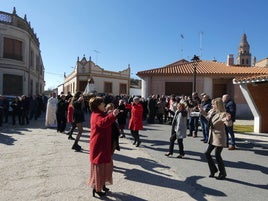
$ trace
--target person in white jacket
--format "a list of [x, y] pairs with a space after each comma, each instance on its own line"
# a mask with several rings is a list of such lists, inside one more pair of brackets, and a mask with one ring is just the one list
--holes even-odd
[[48, 99], [46, 113], [45, 126], [49, 128], [57, 128], [57, 120], [56, 115], [57, 105], [58, 101], [57, 96], [55, 92], [53, 92], [51, 97]]

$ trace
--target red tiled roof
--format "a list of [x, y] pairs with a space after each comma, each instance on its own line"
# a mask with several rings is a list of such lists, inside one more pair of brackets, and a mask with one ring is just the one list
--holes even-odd
[[263, 82], [267, 82], [268, 80], [268, 72], [267, 74], [261, 75], [247, 76], [236, 78], [233, 79], [233, 83], [236, 84], [248, 83]]
[[[268, 74], [268, 68], [260, 67], [250, 67], [232, 66], [228, 66], [224, 63], [217, 62], [211, 61], [204, 61], [202, 60], [197, 63], [196, 71], [198, 76], [202, 75], [211, 76], [215, 75], [216, 76], [229, 76], [236, 77], [253, 75]], [[193, 66], [194, 62], [188, 62], [184, 60], [185, 63], [176, 62], [163, 67], [137, 72], [137, 76], [141, 77], [154, 76], [169, 76], [180, 75], [184, 76], [184, 75], [188, 76], [193, 74]]]

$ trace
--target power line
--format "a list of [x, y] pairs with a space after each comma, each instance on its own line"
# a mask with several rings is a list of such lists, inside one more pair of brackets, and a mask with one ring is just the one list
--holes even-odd
[[46, 72], [44, 73], [55, 75], [63, 76], [63, 74], [61, 74], [50, 72]]

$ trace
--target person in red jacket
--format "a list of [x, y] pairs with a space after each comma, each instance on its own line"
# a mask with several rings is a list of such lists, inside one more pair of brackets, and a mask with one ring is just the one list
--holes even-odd
[[90, 134], [90, 149], [89, 147], [90, 153], [91, 173], [89, 181], [89, 185], [93, 188], [93, 196], [95, 197], [96, 192], [100, 197], [105, 195], [108, 190], [104, 184], [113, 184], [112, 175], [113, 168], [112, 153], [112, 125], [115, 121], [119, 111], [118, 109], [115, 109], [111, 112], [109, 114], [105, 113], [105, 106], [104, 99], [100, 97], [94, 97], [89, 100], [89, 105], [92, 112], [90, 122], [91, 129]]
[[129, 121], [129, 128], [134, 139], [134, 141], [133, 145], [137, 144], [136, 145], [136, 147], [139, 147], [141, 143], [139, 132], [139, 130], [143, 130], [143, 107], [141, 103], [139, 101], [139, 97], [134, 97], [133, 100], [132, 104], [127, 104], [126, 107], [127, 108], [131, 110], [131, 117]]
[[73, 104], [73, 100], [74, 98], [73, 97], [69, 99], [69, 103], [67, 111], [67, 122], [71, 125], [70, 129], [67, 134], [68, 135], [68, 139], [70, 140], [74, 140], [76, 139], [72, 137], [73, 131], [74, 131], [76, 127], [76, 123], [74, 122], [73, 121], [73, 109], [74, 111]]

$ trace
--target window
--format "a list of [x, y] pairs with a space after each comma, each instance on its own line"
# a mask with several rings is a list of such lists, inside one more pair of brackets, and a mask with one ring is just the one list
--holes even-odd
[[73, 83], [73, 87], [72, 91], [75, 92], [76, 91], [75, 88], [75, 82]]
[[119, 87], [119, 94], [127, 94], [127, 84], [120, 84]]
[[40, 56], [36, 55], [36, 72], [38, 73], [40, 69], [39, 68], [40, 62], [39, 57]]
[[85, 92], [84, 91], [86, 88], [88, 82], [86, 81], [79, 81], [79, 91]]
[[30, 52], [30, 67], [33, 67], [33, 64], [34, 54], [32, 49]]
[[40, 71], [39, 73], [42, 77], [43, 73], [43, 66], [40, 65]]
[[34, 95], [33, 92], [33, 80], [31, 78], [30, 83], [30, 94], [33, 95]]
[[8, 38], [4, 38], [4, 58], [6, 58], [18, 60], [22, 61], [22, 42], [18, 40]]
[[38, 96], [39, 92], [39, 84], [40, 83], [36, 82], [36, 88], [35, 86], [36, 90], [36, 93]]
[[111, 94], [112, 92], [112, 83], [110, 82], [104, 82], [104, 93]]
[[3, 94], [14, 95], [19, 95], [23, 94], [23, 77], [21, 76], [9, 74], [3, 74]]

